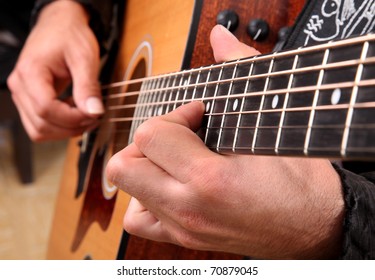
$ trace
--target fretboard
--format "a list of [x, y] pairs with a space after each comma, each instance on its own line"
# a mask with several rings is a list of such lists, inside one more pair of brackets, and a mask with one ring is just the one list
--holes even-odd
[[[134, 112], [131, 136], [142, 122], [151, 117], [165, 114], [186, 103], [197, 100], [205, 103], [206, 111], [199, 135], [209, 148], [220, 153], [258, 154], [273, 155], [339, 157], [346, 158], [375, 158], [375, 35], [367, 35], [361, 37], [315, 46], [223, 63], [139, 80], [142, 84], [138, 96], [136, 106], [128, 105]], [[117, 118], [112, 121], [123, 121], [127, 118]]]

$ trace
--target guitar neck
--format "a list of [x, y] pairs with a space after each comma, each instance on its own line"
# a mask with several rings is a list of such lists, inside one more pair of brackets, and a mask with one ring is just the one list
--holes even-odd
[[181, 105], [196, 100], [205, 102], [206, 110], [201, 129], [198, 133], [210, 149], [223, 153], [333, 157], [374, 159], [375, 155], [375, 42], [375, 34], [360, 37], [315, 46], [234, 61], [140, 80], [142, 84], [134, 114], [131, 137], [135, 129], [145, 120], [151, 117], [167, 113]]

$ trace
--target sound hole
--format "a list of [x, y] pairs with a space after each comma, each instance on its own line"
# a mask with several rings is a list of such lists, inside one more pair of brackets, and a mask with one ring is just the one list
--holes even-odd
[[[108, 107], [109, 114], [108, 118], [118, 120], [112, 124], [111, 131], [112, 135], [112, 139], [106, 147], [105, 161], [102, 178], [103, 180], [102, 185], [103, 189], [103, 193], [106, 198], [109, 198], [113, 196], [117, 189], [117, 188], [108, 181], [105, 176], [105, 167], [110, 157], [124, 148], [132, 141], [129, 137], [132, 125], [136, 106], [139, 95], [139, 92], [142, 84], [139, 82], [135, 83], [131, 83], [127, 86], [121, 88], [112, 94], [118, 94], [127, 93], [124, 98], [122, 95], [120, 98], [109, 99], [110, 103]], [[130, 80], [136, 80], [145, 77], [146, 69], [146, 61], [142, 58], [136, 65]]]
[[[115, 112], [117, 118], [132, 119], [134, 115], [135, 111], [135, 106], [137, 102], [142, 83], [138, 82], [136, 83], [132, 83], [125, 88], [123, 92], [127, 93], [126, 97], [116, 101], [120, 103], [120, 104], [128, 106], [126, 108], [117, 110]], [[114, 151], [115, 153], [124, 148], [128, 143], [132, 142], [132, 139], [129, 139], [129, 133], [132, 125], [132, 121], [120, 121], [115, 123], [114, 136], [113, 140], [114, 144]], [[136, 66], [131, 77], [131, 81], [145, 77], [146, 73], [146, 63], [145, 59], [141, 59]]]
[[[140, 89], [141, 83], [136, 83], [124, 88], [116, 89], [108, 94], [114, 97], [120, 94], [118, 98], [108, 98], [106, 104], [108, 108], [106, 114], [103, 119], [102, 125], [98, 130], [95, 141], [92, 160], [92, 166], [88, 173], [89, 181], [88, 179], [87, 189], [74, 238], [71, 247], [72, 252], [75, 252], [80, 246], [88, 230], [93, 223], [97, 222], [103, 231], [108, 230], [115, 206], [117, 189], [105, 178], [105, 170], [106, 164], [112, 155], [125, 147], [128, 143], [129, 133], [136, 104], [138, 97], [137, 93]], [[134, 69], [131, 79], [137, 79], [145, 76], [146, 63], [144, 59], [141, 59]], [[128, 93], [125, 97], [123, 95], [124, 91]], [[118, 118], [119, 121], [112, 122]]]

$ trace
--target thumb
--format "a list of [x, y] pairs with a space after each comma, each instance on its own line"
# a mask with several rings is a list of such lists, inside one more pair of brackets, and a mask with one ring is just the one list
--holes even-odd
[[219, 63], [221, 62], [235, 60], [243, 57], [247, 57], [254, 56], [260, 54], [257, 50], [241, 42], [228, 30], [224, 26], [220, 25], [216, 25], [211, 32], [210, 39], [211, 45], [213, 49], [215, 60]]
[[73, 81], [73, 98], [76, 105], [83, 113], [92, 116], [97, 116], [104, 113], [104, 108], [98, 79], [100, 64], [100, 60], [98, 46], [94, 44], [88, 48], [80, 47], [74, 49], [67, 62]]

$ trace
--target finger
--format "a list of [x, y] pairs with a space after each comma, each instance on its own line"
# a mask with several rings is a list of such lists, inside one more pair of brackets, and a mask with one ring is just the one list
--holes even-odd
[[260, 54], [257, 50], [240, 42], [231, 32], [221, 25], [218, 25], [213, 28], [211, 32], [210, 39], [211, 45], [213, 49], [215, 59], [217, 62], [221, 62], [233, 60], [238, 59], [244, 57], [254, 56]]
[[95, 39], [88, 40], [86, 39], [93, 36], [90, 30], [86, 30], [85, 36], [76, 36], [85, 40], [76, 43], [80, 45], [80, 48], [71, 48], [67, 54], [67, 64], [72, 76], [73, 84], [73, 98], [78, 108], [83, 112], [91, 116], [98, 116], [104, 113], [104, 106], [103, 106], [98, 78], [100, 64], [99, 49], [98, 45]]
[[86, 130], [85, 128], [73, 129], [65, 129], [57, 127], [42, 120], [35, 116], [31, 118], [26, 114], [21, 106], [19, 106], [18, 111], [24, 127], [27, 133], [32, 140], [38, 142], [46, 140], [58, 140], [63, 139], [81, 134]]
[[166, 115], [147, 121], [140, 126], [136, 132], [134, 138], [134, 142], [143, 154], [158, 166], [180, 182], [185, 183], [190, 180], [192, 172], [204, 161], [213, 157], [217, 157], [216, 154], [207, 149], [203, 142], [194, 132], [200, 125], [204, 109], [203, 103], [195, 102], [180, 107], [176, 110]]
[[124, 229], [129, 233], [144, 238], [160, 242], [170, 242], [171, 240], [169, 233], [163, 228], [162, 224], [158, 218], [157, 218], [149, 211], [136, 199], [132, 198], [130, 202], [124, 217], [124, 223], [123, 221]]
[[53, 80], [51, 72], [48, 70], [43, 70], [37, 67], [35, 70], [26, 75], [20, 74], [16, 72], [10, 77], [9, 82], [12, 91], [12, 95], [17, 98], [19, 107], [22, 107], [25, 113], [30, 119], [38, 118], [43, 119], [54, 125], [63, 128], [67, 128], [76, 129], [86, 125], [92, 122], [88, 117], [76, 108], [72, 107], [66, 103], [57, 99], [57, 94], [53, 86]]
[[172, 201], [178, 200], [180, 196], [180, 191], [176, 186], [177, 181], [167, 173], [148, 159], [149, 158], [144, 157], [135, 144], [131, 144], [131, 145], [114, 155], [109, 161], [106, 168], [106, 174], [108, 179], [119, 188], [132, 196], [137, 198], [147, 203], [155, 203], [159, 205], [163, 204], [168, 205]]

